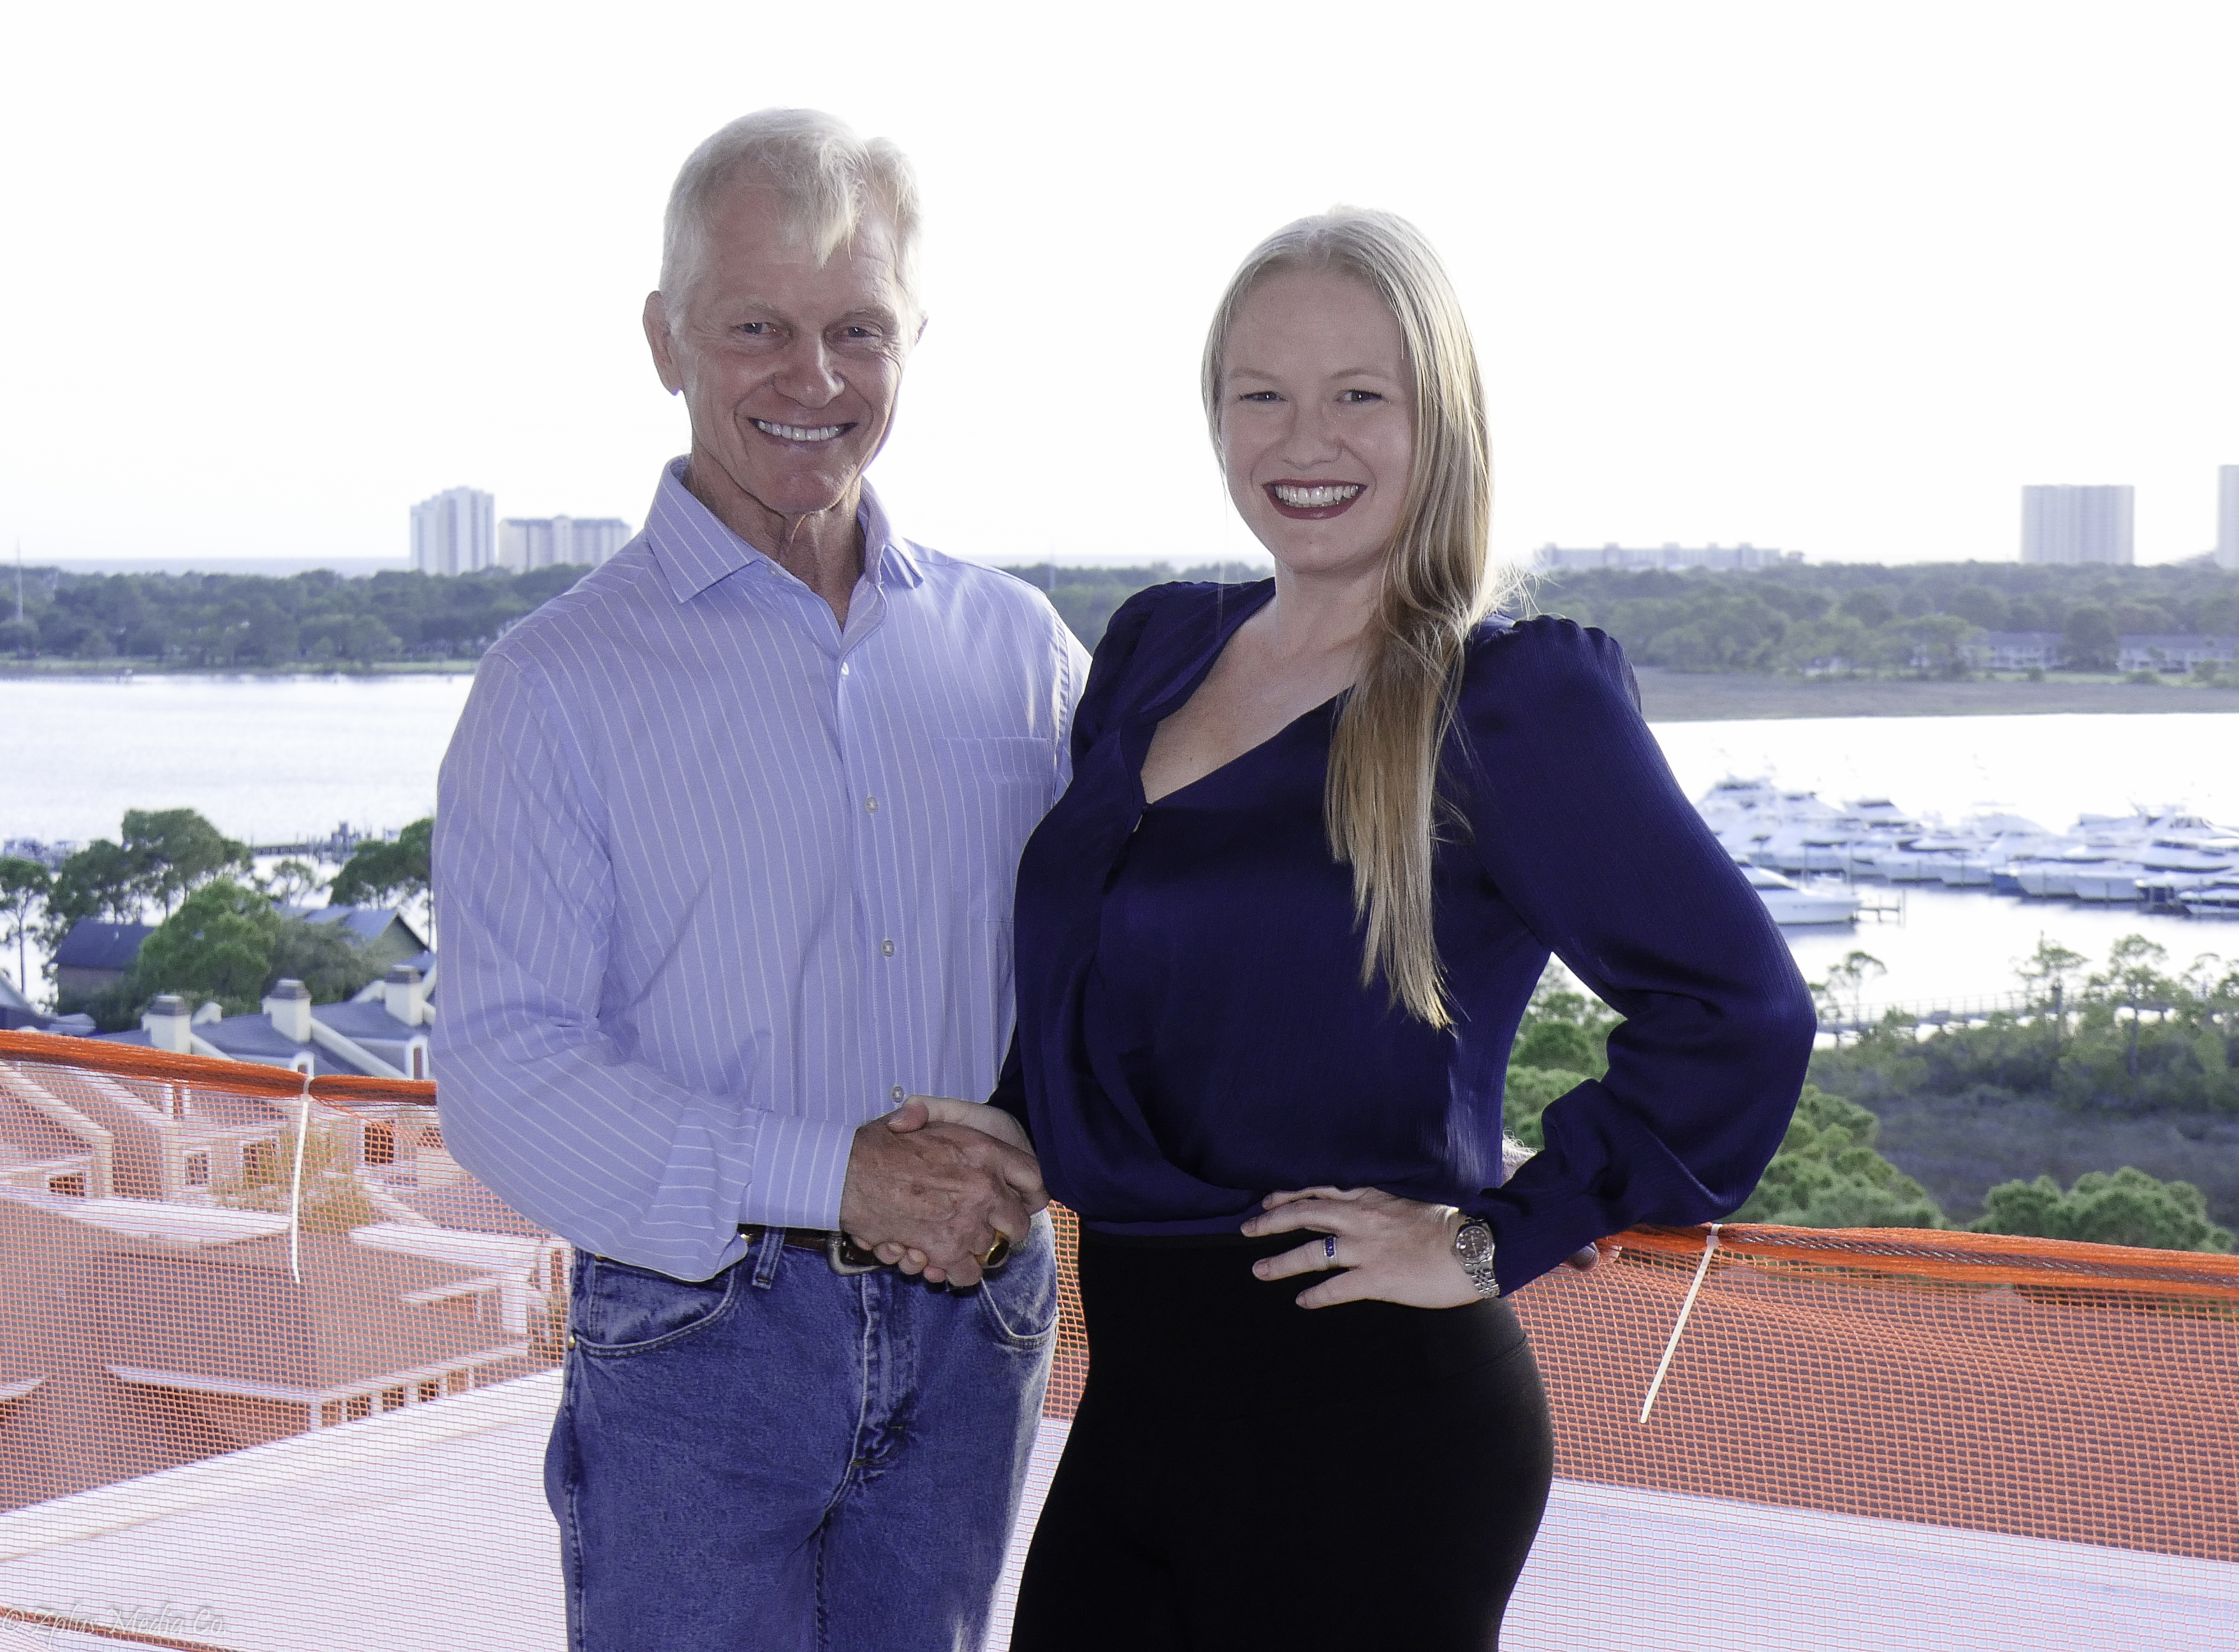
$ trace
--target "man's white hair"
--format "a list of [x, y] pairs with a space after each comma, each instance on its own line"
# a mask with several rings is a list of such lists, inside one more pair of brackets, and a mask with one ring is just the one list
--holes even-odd
[[702, 250], [706, 222], [724, 190], [747, 176], [774, 188], [784, 203], [787, 242], [808, 247], [821, 262], [853, 239], [867, 211], [881, 216], [892, 229], [894, 282], [906, 309], [921, 317], [916, 286], [916, 258], [920, 218], [915, 173], [899, 147], [886, 138], [860, 139], [845, 123], [819, 110], [772, 108], [739, 117], [708, 137], [687, 158], [673, 186], [666, 211], [661, 282], [673, 328], [681, 318]]

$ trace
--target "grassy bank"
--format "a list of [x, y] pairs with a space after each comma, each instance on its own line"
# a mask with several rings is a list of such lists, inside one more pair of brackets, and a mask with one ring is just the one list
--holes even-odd
[[1638, 671], [1645, 713], [1652, 722], [1802, 718], [1956, 716], [2060, 713], [2239, 713], [2239, 689], [2201, 687], [2176, 679], [2152, 685], [2129, 682], [2115, 677], [2062, 673], [2035, 682], [2015, 678], [1963, 680], [1796, 676], [1749, 673], [1695, 673], [1641, 667]]

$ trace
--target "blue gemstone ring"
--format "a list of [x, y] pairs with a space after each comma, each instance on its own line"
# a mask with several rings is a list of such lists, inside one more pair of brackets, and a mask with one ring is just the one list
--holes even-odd
[[1336, 1259], [1337, 1242], [1335, 1236], [1332, 1235], [1325, 1237], [1325, 1257], [1334, 1264]]

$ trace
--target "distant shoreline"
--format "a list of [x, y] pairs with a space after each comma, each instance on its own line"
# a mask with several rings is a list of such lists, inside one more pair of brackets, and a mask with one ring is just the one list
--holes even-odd
[[[2148, 686], [2106, 677], [2030, 681], [2013, 677], [1969, 680], [1818, 677], [1735, 673], [1691, 673], [1645, 667], [1637, 668], [1645, 713], [1651, 723], [1867, 717], [1928, 717], [2079, 713], [2239, 713], [2239, 689], [2201, 687], [2178, 680]], [[473, 675], [479, 662], [473, 660], [387, 661], [372, 664], [248, 666], [225, 669], [156, 663], [44, 660], [0, 661], [0, 680], [110, 680], [143, 677], [229, 679], [344, 679]]]
[[188, 677], [213, 679], [369, 678], [374, 677], [475, 674], [478, 663], [475, 660], [384, 661], [368, 666], [345, 662], [320, 664], [304, 661], [287, 666], [242, 666], [230, 667], [175, 665], [157, 661], [43, 660], [0, 661], [0, 680], [118, 680], [143, 677]]
[[1782, 676], [1750, 673], [1698, 673], [1644, 667], [1637, 670], [1645, 716], [1651, 722], [1877, 717], [1929, 717], [2080, 713], [2239, 713], [2239, 689], [2199, 687], [2180, 682], [2149, 685], [2109, 679], [2030, 681], [2014, 678], [1961, 680]]

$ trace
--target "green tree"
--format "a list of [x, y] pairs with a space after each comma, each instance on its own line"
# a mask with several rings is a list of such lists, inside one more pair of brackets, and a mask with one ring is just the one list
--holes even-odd
[[2063, 627], [2067, 662], [2071, 667], [2087, 669], [2110, 669], [2115, 665], [2119, 640], [2112, 614], [2099, 603], [2083, 603], [2070, 610]]
[[1986, 1197], [1986, 1214], [1971, 1224], [1973, 1231], [2166, 1250], [2228, 1252], [2233, 1249], [2234, 1234], [2210, 1221], [2202, 1190], [2185, 1181], [2163, 1181], [2126, 1165], [2113, 1172], [2086, 1172], [2066, 1192], [2049, 1176], [2030, 1182], [2010, 1181], [1992, 1188]]
[[309, 895], [324, 886], [310, 863], [293, 858], [280, 860], [269, 872], [262, 874], [251, 873], [251, 880], [260, 891], [277, 903], [287, 905], [299, 904]]
[[1885, 591], [1869, 587], [1852, 590], [1841, 598], [1837, 605], [1838, 612], [1855, 620], [1868, 629], [1877, 629], [1886, 625], [1897, 617], [1895, 607]]
[[329, 900], [336, 906], [365, 906], [386, 899], [409, 900], [428, 893], [430, 881], [429, 864], [433, 823], [432, 816], [408, 825], [395, 840], [366, 839], [358, 844], [330, 886]]
[[1507, 1070], [1504, 1095], [1504, 1126], [1507, 1133], [1537, 1151], [1545, 1144], [1540, 1116], [1553, 1100], [1607, 1071], [1606, 1042], [1621, 1018], [1585, 991], [1560, 963], [1550, 962], [1521, 1019]]
[[2110, 950], [2108, 971], [2090, 976], [2088, 985], [2103, 991], [2112, 1001], [2128, 1008], [2126, 1065], [2131, 1098], [2135, 1101], [2140, 1073], [2140, 1044], [2146, 1008], [2164, 1004], [2175, 994], [2176, 984], [2156, 966], [2167, 961], [2167, 950], [2137, 933], [2118, 939]]
[[282, 918], [273, 932], [265, 990], [282, 979], [302, 981], [315, 1004], [334, 1003], [349, 998], [383, 972], [364, 947], [337, 924], [314, 924], [300, 918]]
[[215, 999], [228, 1014], [249, 1013], [258, 1008], [270, 979], [274, 945], [282, 921], [265, 896], [228, 879], [216, 879], [195, 890], [144, 942], [129, 978], [132, 996], [141, 1005], [158, 993], [176, 993], [192, 1003]]
[[224, 872], [248, 870], [251, 860], [247, 845], [226, 838], [194, 809], [177, 808], [155, 811], [127, 810], [123, 819], [123, 850], [136, 863], [137, 885], [146, 898], [169, 915], [183, 895]]
[[1974, 625], [1987, 630], [2006, 630], [2010, 612], [2007, 600], [1996, 592], [1979, 583], [1968, 583], [1953, 591], [1946, 605], [1948, 611]]
[[1867, 982], [1886, 975], [1887, 969], [1881, 960], [1863, 950], [1854, 949], [1837, 963], [1830, 966], [1826, 982], [1809, 984], [1810, 991], [1824, 1009], [1832, 1010], [1834, 1018], [1840, 1019], [1844, 1007], [1844, 997], [1848, 994], [1850, 1021], [1855, 1025], [1863, 1024], [1863, 992]]
[[0, 946], [12, 939], [18, 949], [17, 985], [27, 995], [30, 990], [27, 959], [27, 939], [51, 889], [52, 877], [43, 864], [21, 857], [0, 857]]
[[55, 874], [46, 901], [46, 931], [50, 950], [79, 921], [90, 919], [119, 923], [136, 922], [143, 906], [137, 861], [122, 846], [107, 839], [96, 839], [68, 856]]
[[2070, 985], [2088, 961], [2083, 956], [2053, 942], [2041, 933], [2036, 951], [2015, 965], [2017, 977], [2023, 981], [2029, 1009], [2052, 1028], [2052, 1042], [2056, 1053], [2064, 1036]]
[[1946, 1225], [1943, 1213], [1923, 1187], [1877, 1152], [1878, 1120], [1864, 1109], [1807, 1083], [1784, 1140], [1749, 1199], [1733, 1215], [1731, 1220], [1816, 1227], [1886, 1227], [1939, 1228]]
[[1957, 679], [1967, 678], [1972, 675], [1973, 651], [1982, 636], [1982, 629], [1957, 615], [1938, 614], [1909, 619], [1896, 628], [1905, 654], [1905, 666], [1923, 675]]

